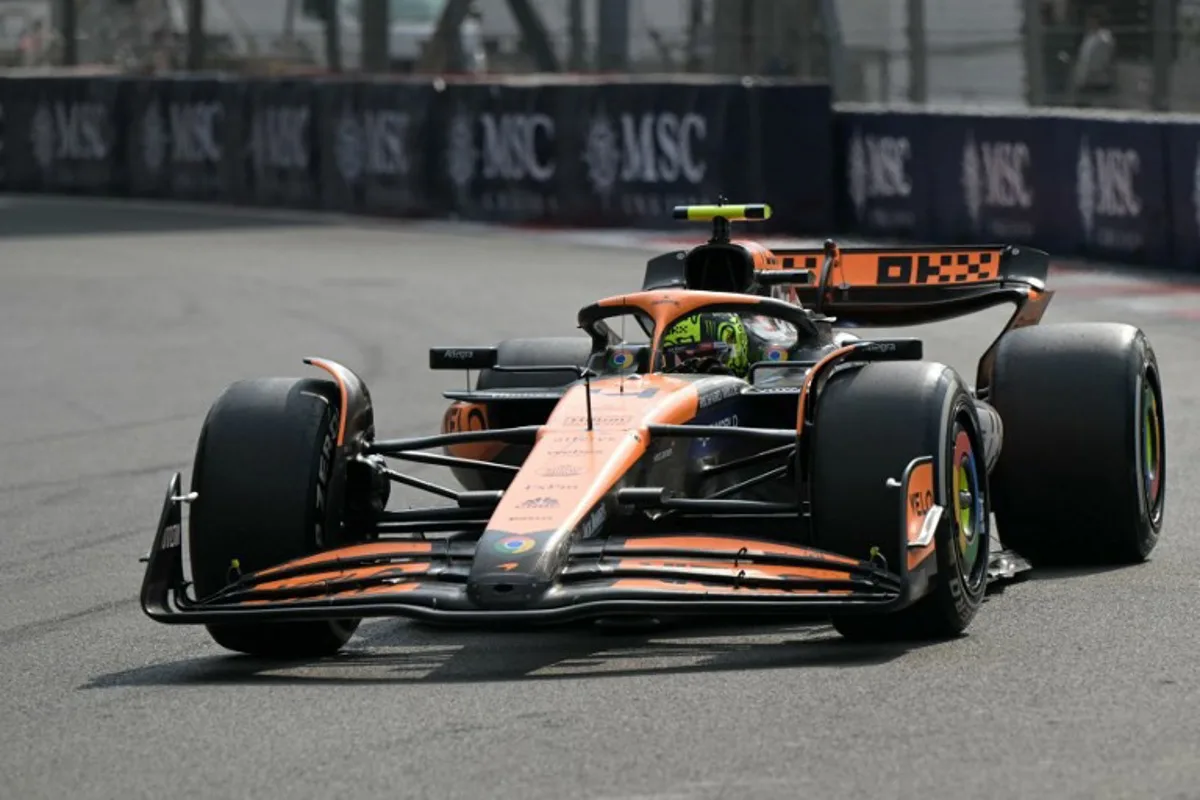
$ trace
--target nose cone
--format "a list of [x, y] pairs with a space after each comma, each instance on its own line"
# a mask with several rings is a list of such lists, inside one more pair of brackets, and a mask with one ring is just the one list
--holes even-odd
[[605, 497], [645, 453], [647, 443], [643, 427], [656, 421], [681, 422], [694, 416], [698, 398], [692, 382], [654, 378], [593, 381], [589, 392], [583, 385], [572, 388], [559, 402], [527, 458], [510, 483], [477, 544], [466, 588], [469, 599], [481, 609], [511, 609], [537, 607], [556, 585], [567, 564], [573, 541], [598, 535], [607, 518]]

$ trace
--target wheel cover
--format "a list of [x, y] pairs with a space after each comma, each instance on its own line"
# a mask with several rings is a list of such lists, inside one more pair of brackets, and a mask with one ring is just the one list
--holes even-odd
[[1142, 462], [1141, 467], [1142, 477], [1146, 500], [1147, 511], [1152, 518], [1157, 517], [1161, 503], [1163, 476], [1163, 457], [1162, 424], [1158, 396], [1153, 384], [1148, 378], [1143, 380], [1142, 391], [1142, 413], [1140, 423], [1140, 431]]
[[951, 474], [952, 516], [957, 529], [955, 538], [957, 558], [964, 578], [972, 585], [986, 573], [981, 568], [984, 540], [987, 535], [987, 520], [985, 510], [985, 491], [971, 439], [968, 432], [959, 424], [955, 429], [955, 443]]

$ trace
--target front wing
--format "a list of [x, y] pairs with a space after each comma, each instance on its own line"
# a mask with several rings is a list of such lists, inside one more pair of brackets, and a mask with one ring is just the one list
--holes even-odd
[[180, 475], [171, 480], [147, 566], [140, 599], [145, 613], [159, 622], [193, 624], [405, 616], [430, 622], [471, 624], [497, 622], [554, 623], [619, 615], [728, 615], [753, 614], [806, 617], [859, 611], [880, 613], [897, 610], [919, 596], [918, 581], [902, 563], [898, 574], [873, 561], [861, 561], [805, 547], [736, 536], [675, 534], [583, 540], [571, 545], [568, 558], [552, 585], [536, 585], [514, 574], [510, 592], [475, 594], [468, 579], [476, 542], [447, 539], [391, 539], [341, 548], [245, 575], [217, 594], [200, 600], [189, 597], [183, 571]]

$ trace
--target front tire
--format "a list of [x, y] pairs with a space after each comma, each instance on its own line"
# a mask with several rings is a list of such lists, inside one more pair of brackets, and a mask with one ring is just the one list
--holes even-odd
[[819, 398], [813, 435], [812, 476], [813, 527], [816, 547], [867, 561], [876, 546], [893, 572], [910, 554], [902, 542], [906, 521], [899, 489], [892, 484], [915, 458], [933, 456], [934, 502], [946, 509], [935, 536], [936, 572], [926, 594], [910, 606], [891, 614], [850, 614], [833, 616], [833, 625], [845, 638], [870, 641], [950, 639], [964, 632], [975, 616], [986, 592], [990, 539], [988, 485], [977, 411], [971, 393], [956, 372], [947, 366], [925, 362], [873, 363], [832, 378]]
[[1145, 560], [1157, 544], [1164, 520], [1166, 451], [1162, 388], [1157, 358], [1144, 333], [1131, 325], [1104, 323], [1076, 323], [1024, 328], [1005, 334], [997, 348], [990, 400], [1004, 421], [1004, 441], [994, 477], [996, 518], [1001, 541], [1036, 565], [1132, 564]]
[[[198, 497], [189, 508], [189, 551], [196, 594], [201, 599], [225, 587], [234, 576], [233, 563], [242, 575], [336, 546], [342, 509], [333, 458], [341, 411], [336, 386], [327, 380], [273, 378], [235, 382], [217, 399], [206, 418], [196, 450], [191, 487]], [[213, 624], [206, 627], [214, 640], [226, 649], [265, 657], [317, 657], [338, 651], [358, 628], [359, 619], [314, 622]]]

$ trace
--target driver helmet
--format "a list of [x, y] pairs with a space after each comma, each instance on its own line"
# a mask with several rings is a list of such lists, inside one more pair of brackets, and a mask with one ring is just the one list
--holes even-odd
[[668, 328], [662, 337], [661, 350], [665, 371], [678, 370], [686, 366], [697, 367], [719, 365], [738, 377], [745, 378], [749, 368], [749, 335], [739, 314], [725, 312], [700, 312], [679, 319]]

